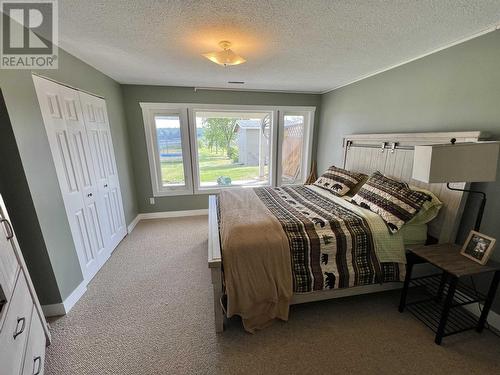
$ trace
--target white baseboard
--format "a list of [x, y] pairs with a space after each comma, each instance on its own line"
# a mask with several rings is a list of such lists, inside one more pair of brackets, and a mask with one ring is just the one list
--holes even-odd
[[197, 216], [208, 215], [208, 209], [199, 209], [195, 210], [170, 211], [146, 213], [141, 213], [137, 215], [134, 219], [128, 226], [128, 233], [130, 234], [138, 223], [139, 221], [144, 220], [154, 219], [171, 218], [180, 217]]
[[45, 316], [46, 317], [66, 315], [74, 306], [82, 296], [83, 296], [87, 289], [87, 282], [83, 281], [63, 302], [58, 304], [44, 305], [42, 306], [42, 310]]
[[[490, 326], [500, 331], [500, 315], [490, 309], [487, 321]], [[465, 305], [464, 308], [473, 314], [478, 317], [480, 316], [481, 312], [477, 303], [469, 305]], [[482, 304], [480, 308], [483, 308]]]
[[133, 230], [137, 224], [140, 220], [140, 214], [138, 214], [132, 221], [128, 226], [127, 229], [128, 234], [130, 234]]
[[208, 215], [208, 209], [199, 209], [195, 210], [172, 211], [157, 212], [147, 213], [143, 213], [139, 214], [140, 220], [156, 219], [163, 218], [186, 217], [191, 216], [195, 216]]

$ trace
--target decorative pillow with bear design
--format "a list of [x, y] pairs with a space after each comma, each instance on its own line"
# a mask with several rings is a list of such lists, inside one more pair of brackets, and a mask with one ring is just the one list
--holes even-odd
[[345, 195], [348, 191], [352, 189], [361, 182], [367, 177], [365, 174], [354, 172], [348, 171], [344, 169], [331, 166], [315, 181], [313, 185], [320, 187], [333, 193], [336, 195], [341, 196]]
[[368, 180], [351, 200], [351, 202], [378, 214], [386, 223], [391, 233], [397, 232], [404, 224], [412, 219], [421, 209], [425, 202], [429, 201], [433, 198], [423, 192], [410, 189], [406, 183], [388, 178], [377, 171], [371, 175]]

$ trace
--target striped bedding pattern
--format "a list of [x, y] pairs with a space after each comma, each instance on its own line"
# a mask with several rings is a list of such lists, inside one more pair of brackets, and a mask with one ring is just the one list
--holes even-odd
[[400, 281], [399, 263], [379, 263], [375, 252], [373, 236], [368, 223], [361, 215], [305, 186], [285, 186], [276, 188], [263, 187], [254, 189], [255, 193], [278, 220], [287, 236], [291, 253], [294, 293], [303, 293], [325, 289], [342, 288], [394, 281]]
[[412, 219], [420, 210], [424, 203], [432, 199], [429, 195], [423, 192], [410, 189], [408, 184], [388, 178], [379, 172], [375, 172], [361, 188], [356, 195], [352, 198], [351, 202], [378, 214], [383, 218], [392, 234], [397, 232], [404, 224]]
[[320, 187], [333, 193], [339, 196], [343, 196], [357, 185], [367, 177], [365, 174], [354, 172], [348, 171], [344, 169], [331, 166], [315, 181], [313, 185]]

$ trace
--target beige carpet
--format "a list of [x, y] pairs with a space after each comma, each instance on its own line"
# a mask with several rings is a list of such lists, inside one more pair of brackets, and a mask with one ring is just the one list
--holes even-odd
[[46, 373], [59, 375], [112, 374], [401, 374], [500, 374], [500, 339], [487, 331], [480, 335], [470, 332], [446, 338], [442, 347], [435, 345], [433, 333], [408, 313], [401, 314], [397, 312], [398, 292], [392, 292], [347, 298], [292, 307], [289, 323], [279, 322], [255, 335], [245, 334], [238, 319], [232, 319], [223, 335], [214, 334], [211, 284], [207, 264], [207, 217], [143, 221], [120, 245], [111, 258], [88, 287], [88, 291], [68, 315], [51, 321], [53, 341], [47, 352]]

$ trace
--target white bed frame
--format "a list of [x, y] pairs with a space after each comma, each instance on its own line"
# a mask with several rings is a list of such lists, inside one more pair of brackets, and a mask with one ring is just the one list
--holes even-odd
[[[444, 204], [437, 218], [428, 225], [428, 234], [440, 243], [454, 242], [457, 234], [466, 199], [465, 193], [450, 190], [446, 188], [446, 184], [426, 184], [411, 179], [413, 164], [413, 149], [415, 145], [436, 144], [449, 143], [451, 139], [455, 138], [457, 142], [475, 142], [486, 139], [485, 135], [477, 130], [472, 132], [408, 133], [372, 134], [358, 134], [345, 137], [343, 141], [344, 157], [344, 168], [369, 174], [377, 170], [386, 175], [408, 182], [413, 185], [432, 191]], [[213, 290], [216, 333], [224, 330], [224, 314], [221, 304], [221, 299], [223, 291], [222, 257], [217, 214], [217, 200], [215, 195], [210, 195], [209, 202], [208, 265], [211, 271]], [[388, 283], [340, 289], [325, 290], [301, 294], [294, 294], [291, 304], [297, 304], [343, 297], [377, 292], [401, 288], [401, 283], [397, 282]], [[464, 188], [466, 183], [456, 183], [452, 185], [457, 188]]]

